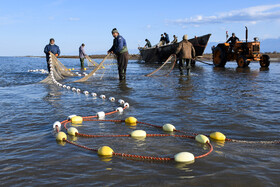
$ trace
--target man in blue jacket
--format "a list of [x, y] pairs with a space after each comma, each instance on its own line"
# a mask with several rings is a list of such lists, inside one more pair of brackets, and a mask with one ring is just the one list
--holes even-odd
[[119, 79], [121, 80], [125, 80], [126, 78], [126, 70], [128, 62], [129, 55], [128, 52], [126, 40], [121, 36], [116, 28], [115, 27], [112, 31], [112, 34], [114, 38], [113, 43], [113, 45], [108, 52], [109, 53], [114, 53], [117, 57], [118, 65]]
[[50, 72], [49, 56], [50, 52], [52, 52], [52, 53], [56, 55], [54, 56], [59, 56], [60, 54], [60, 50], [58, 46], [56, 44], [55, 46], [55, 41], [52, 37], [50, 40], [50, 43], [49, 44], [45, 46], [44, 51], [45, 55], [46, 53], [46, 58], [48, 70]]
[[169, 44], [170, 41], [169, 36], [167, 33], [164, 33], [165, 37], [166, 44]]

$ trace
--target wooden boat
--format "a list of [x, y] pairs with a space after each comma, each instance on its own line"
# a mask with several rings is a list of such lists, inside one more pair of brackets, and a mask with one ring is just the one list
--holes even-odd
[[[175, 44], [162, 45], [164, 46], [157, 47], [157, 46], [149, 48], [139, 48], [140, 54], [143, 60], [147, 63], [151, 63], [158, 62], [160, 63], [166, 61], [171, 54], [174, 54], [179, 44], [180, 43], [173, 43]], [[202, 36], [193, 38], [188, 40], [188, 41], [192, 43], [194, 47], [196, 52], [196, 56], [202, 56], [209, 40], [211, 34], [207, 34]]]

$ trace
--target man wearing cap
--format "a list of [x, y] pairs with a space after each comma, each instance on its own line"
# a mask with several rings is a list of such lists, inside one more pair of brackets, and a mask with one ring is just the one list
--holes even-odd
[[84, 60], [87, 55], [86, 54], [84, 48], [85, 44], [83, 42], [79, 48], [79, 55], [81, 66], [82, 71], [84, 68]]
[[179, 54], [179, 66], [180, 74], [183, 75], [183, 63], [186, 62], [187, 70], [187, 74], [191, 73], [190, 72], [190, 64], [192, 59], [195, 58], [195, 50], [192, 44], [188, 40], [188, 35], [184, 35], [183, 38], [184, 39], [180, 42], [175, 54]]
[[52, 37], [50, 40], [50, 43], [49, 44], [45, 46], [44, 51], [44, 52], [46, 55], [47, 67], [49, 72], [50, 72], [50, 68], [49, 59], [50, 52], [52, 52], [52, 53], [56, 55], [54, 56], [59, 56], [60, 54], [60, 50], [58, 46], [56, 44], [55, 46], [55, 41]]
[[115, 27], [112, 31], [112, 34], [114, 38], [113, 42], [113, 46], [109, 49], [108, 53], [114, 53], [117, 57], [118, 66], [119, 78], [121, 80], [125, 80], [126, 78], [126, 70], [128, 62], [129, 55], [128, 52], [126, 40], [121, 36], [116, 28]]
[[240, 40], [238, 39], [240, 38], [236, 37], [235, 33], [232, 33], [232, 35], [226, 42], [226, 43], [230, 42], [229, 52], [231, 52], [237, 40], [238, 41]]

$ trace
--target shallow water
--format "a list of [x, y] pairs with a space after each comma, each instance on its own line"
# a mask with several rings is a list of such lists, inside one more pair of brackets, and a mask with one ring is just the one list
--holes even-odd
[[[204, 186], [208, 185], [229, 186], [278, 186], [280, 182], [279, 175], [280, 169], [279, 144], [251, 144], [226, 142], [222, 143], [212, 141], [215, 150], [208, 156], [197, 160], [192, 164], [180, 164], [173, 162], [160, 162], [138, 161], [117, 157], [106, 159], [98, 157], [96, 153], [79, 148], [69, 144], [61, 145], [56, 142], [52, 127], [53, 122], [65, 120], [68, 115], [75, 114], [83, 116], [93, 115], [99, 111], [109, 112], [116, 109], [120, 105], [111, 102], [74, 93], [52, 85], [38, 84], [47, 75], [27, 70], [46, 68], [45, 58], [0, 57], [0, 96], [1, 100], [0, 157], [0, 178], [2, 186], [35, 186], [56, 185], [85, 186], [94, 185], [111, 186], [124, 185], [173, 186]], [[250, 64], [250, 68], [240, 69], [236, 67], [236, 63], [228, 63], [225, 68], [215, 68], [211, 66], [199, 63], [192, 70], [191, 77], [180, 77], [176, 67], [169, 77], [145, 77], [144, 75], [153, 71], [157, 66], [143, 64], [130, 61], [127, 71], [127, 83], [119, 83], [117, 74], [116, 66], [107, 66], [103, 78], [102, 71], [86, 83], [71, 83], [78, 78], [69, 78], [63, 81], [69, 85], [100, 94], [111, 96], [128, 101], [131, 107], [122, 114], [116, 114], [106, 117], [106, 119], [124, 119], [129, 116], [135, 116], [138, 120], [158, 125], [172, 123], [178, 129], [190, 132], [209, 134], [214, 131], [221, 131], [229, 138], [244, 140], [279, 140], [280, 102], [280, 63], [271, 63], [269, 69], [261, 69], [257, 63]], [[114, 151], [152, 156], [172, 156], [179, 152], [186, 151], [199, 155], [207, 152], [208, 148], [189, 139], [173, 138], [169, 137], [147, 138], [143, 140], [136, 140], [129, 138], [100, 138], [90, 139], [80, 137], [72, 141], [93, 148], [98, 148], [103, 145], [109, 145]], [[113, 123], [86, 122], [81, 126], [77, 127], [80, 132], [90, 134], [126, 134], [134, 130], [123, 124]], [[78, 68], [79, 63], [78, 59], [61, 59], [62, 63], [68, 67]], [[143, 129], [150, 133], [163, 133], [161, 130], [141, 125], [137, 125], [136, 129]]]

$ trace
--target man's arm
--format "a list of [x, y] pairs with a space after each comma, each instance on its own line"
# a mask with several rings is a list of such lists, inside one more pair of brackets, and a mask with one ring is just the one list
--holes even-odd
[[48, 46], [46, 45], [44, 49], [44, 53], [47, 54], [49, 53]]
[[60, 50], [58, 46], [57, 47], [57, 51], [58, 57], [60, 54]]
[[88, 56], [87, 55], [85, 52], [85, 51], [83, 47], [81, 49], [84, 56]]
[[180, 43], [175, 53], [176, 55], [181, 51], [182, 47], [182, 43]]
[[194, 45], [191, 46], [192, 50], [192, 58], [195, 58], [196, 54], [195, 50], [193, 46]]
[[225, 42], [227, 43], [233, 38], [231, 37]]

